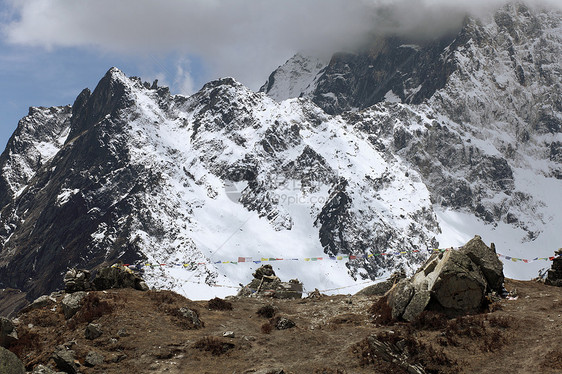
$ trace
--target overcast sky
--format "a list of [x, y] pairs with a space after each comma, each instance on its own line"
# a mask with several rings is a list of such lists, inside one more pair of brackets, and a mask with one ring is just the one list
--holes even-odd
[[[330, 52], [351, 48], [372, 33], [397, 32], [431, 37], [457, 26], [466, 13], [479, 14], [487, 12], [506, 0], [218, 0], [0, 0], [0, 113], [0, 145], [2, 149], [17, 124], [17, 120], [26, 114], [28, 106], [47, 106], [71, 104], [82, 88], [93, 88], [110, 66], [117, 66], [128, 75], [137, 75], [146, 80], [159, 79], [162, 84], [169, 85], [174, 93], [191, 94], [209, 80], [224, 76], [232, 76], [253, 89], [258, 89], [270, 72], [298, 51]], [[560, 6], [562, 0], [541, 0]]]

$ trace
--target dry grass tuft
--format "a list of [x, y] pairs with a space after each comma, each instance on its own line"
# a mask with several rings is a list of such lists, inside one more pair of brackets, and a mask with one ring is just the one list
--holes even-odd
[[275, 316], [276, 312], [275, 308], [271, 305], [266, 305], [262, 307], [258, 309], [259, 310], [255, 313], [259, 316], [266, 318], [272, 318]]
[[235, 345], [231, 343], [225, 342], [219, 339], [219, 338], [207, 336], [200, 339], [194, 344], [194, 348], [198, 349], [202, 351], [206, 351], [211, 352], [212, 355], [219, 356], [226, 353], [231, 349], [235, 347]]
[[265, 334], [270, 334], [273, 330], [273, 325], [271, 323], [267, 322], [263, 324], [262, 324], [261, 328], [261, 332]]
[[447, 325], [448, 320], [446, 316], [440, 313], [429, 311], [425, 311], [420, 314], [414, 318], [410, 324], [411, 328], [415, 330], [439, 330], [444, 329]]
[[373, 316], [373, 323], [380, 325], [393, 325], [395, 321], [392, 317], [392, 310], [388, 303], [388, 299], [385, 295], [378, 300], [371, 306], [369, 310], [369, 314]]
[[82, 307], [76, 314], [72, 319], [77, 323], [84, 323], [82, 322], [90, 323], [96, 320], [105, 315], [111, 314], [115, 308], [107, 301], [102, 301], [95, 293], [90, 293], [84, 298], [84, 302]]
[[208, 309], [213, 310], [222, 310], [224, 311], [233, 310], [232, 303], [229, 302], [217, 297], [215, 297], [215, 298], [208, 301]]

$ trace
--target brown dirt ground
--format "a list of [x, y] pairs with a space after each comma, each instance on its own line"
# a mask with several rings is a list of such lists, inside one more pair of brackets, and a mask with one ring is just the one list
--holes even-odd
[[[231, 298], [233, 310], [227, 311], [208, 310], [207, 301], [191, 301], [168, 291], [156, 292], [143, 292], [130, 289], [113, 290], [93, 293], [113, 307], [94, 321], [102, 325], [103, 335], [95, 340], [85, 340], [84, 332], [87, 323], [75, 317], [66, 322], [59, 306], [29, 311], [19, 315], [20, 344], [10, 348], [24, 361], [28, 370], [41, 363], [54, 367], [51, 355], [57, 345], [75, 340], [74, 349], [82, 373], [249, 373], [266, 368], [281, 368], [287, 373], [348, 373], [401, 372], [398, 368], [371, 358], [359, 343], [372, 334], [388, 333], [411, 338], [425, 346], [418, 361], [432, 364], [426, 367], [428, 372], [489, 373], [562, 373], [562, 289], [531, 281], [506, 280], [506, 289], [518, 291], [518, 300], [503, 300], [493, 305], [494, 311], [467, 317], [463, 321], [451, 320], [439, 329], [414, 328], [408, 323], [398, 323], [388, 326], [376, 326], [368, 310], [379, 297], [336, 295], [311, 299], [287, 300], [244, 298]], [[264, 333], [261, 326], [269, 321], [255, 312], [266, 304], [277, 308], [277, 315], [286, 317], [297, 323], [295, 328]], [[230, 343], [235, 346], [220, 356], [193, 347], [204, 337], [216, 337], [216, 344]], [[179, 307], [196, 308], [206, 327], [193, 329], [175, 313]], [[92, 350], [105, 356], [105, 363], [91, 368], [84, 366], [84, 358]], [[234, 331], [235, 338], [223, 338], [224, 331]], [[129, 335], [117, 334], [123, 328]]]

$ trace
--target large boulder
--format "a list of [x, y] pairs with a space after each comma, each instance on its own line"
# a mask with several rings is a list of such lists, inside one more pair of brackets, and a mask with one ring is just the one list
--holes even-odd
[[26, 370], [22, 362], [15, 354], [4, 348], [0, 346], [0, 374], [25, 374]]
[[133, 288], [138, 290], [147, 291], [148, 287], [142, 278], [136, 273], [127, 267], [120, 265], [114, 265], [114, 266], [103, 268], [99, 271], [93, 282], [94, 285], [97, 290], [105, 290], [115, 288]]
[[494, 249], [488, 247], [482, 242], [481, 238], [477, 236], [459, 250], [450, 250], [432, 255], [426, 262], [411, 278], [402, 280], [387, 293], [387, 301], [392, 310], [392, 318], [397, 319], [402, 319], [410, 321], [427, 309], [432, 309], [450, 315], [459, 315], [479, 311], [485, 303], [487, 292], [495, 291], [500, 292], [503, 287], [503, 267], [497, 258]]
[[482, 240], [480, 236], [476, 236], [462, 247], [459, 252], [469, 257], [481, 270], [486, 280], [488, 287], [487, 292], [490, 292], [494, 291], [498, 293], [502, 292], [504, 281], [503, 264], [499, 259], [495, 250], [495, 245], [492, 243], [489, 248]]
[[4, 317], [0, 317], [0, 347], [7, 347], [14, 342], [17, 341], [18, 337], [15, 327], [10, 319]]

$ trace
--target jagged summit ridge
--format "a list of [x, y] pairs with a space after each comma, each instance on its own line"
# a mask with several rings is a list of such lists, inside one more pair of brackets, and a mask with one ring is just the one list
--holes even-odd
[[[278, 103], [260, 93], [255, 93], [230, 78], [212, 82], [190, 97], [170, 95], [168, 89], [148, 87], [136, 78], [126, 78], [112, 68], [91, 94], [84, 90], [73, 106], [69, 139], [52, 160], [50, 168], [41, 168], [23, 193], [4, 209], [12, 218], [10, 229], [5, 231], [2, 264], [11, 268], [3, 280], [16, 279], [15, 285], [33, 293], [56, 286], [46, 279], [68, 266], [91, 268], [100, 263], [115, 261], [188, 264], [199, 263], [190, 273], [176, 274], [173, 269], [146, 269], [146, 279], [151, 285], [174, 288], [185, 275], [202, 282], [211, 282], [226, 274], [231, 283], [238, 279], [236, 272], [211, 265], [219, 249], [221, 258], [260, 253], [271, 257], [328, 254], [380, 252], [393, 247], [424, 249], [434, 246], [438, 229], [429, 194], [415, 173], [389, 154], [381, 155], [367, 138], [340, 118], [330, 116], [309, 101], [295, 100]], [[342, 263], [333, 265], [334, 286], [349, 278], [348, 271], [355, 276], [378, 275], [404, 261], [422, 261], [424, 254], [412, 255], [403, 258], [356, 261], [348, 270]], [[225, 187], [235, 183], [240, 197], [234, 200]], [[40, 280], [32, 285], [16, 274], [31, 274]], [[30, 237], [26, 235], [34, 224], [46, 228]], [[63, 257], [67, 262], [45, 264], [46, 258]], [[398, 193], [409, 197], [407, 202], [398, 202]], [[286, 277], [297, 276], [298, 268], [294, 267]], [[227, 237], [238, 231], [236, 239]], [[40, 270], [33, 266], [44, 263]], [[30, 252], [21, 248], [35, 248]]]

